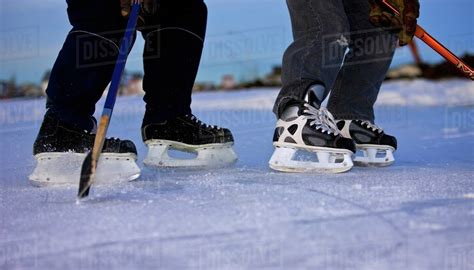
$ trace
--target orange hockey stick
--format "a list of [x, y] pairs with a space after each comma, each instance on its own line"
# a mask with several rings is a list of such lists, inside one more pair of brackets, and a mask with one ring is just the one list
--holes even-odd
[[[418, 25], [416, 31], [415, 36], [417, 37], [442, 56], [448, 61], [455, 65], [463, 74], [472, 80], [474, 80], [474, 70], [454, 54], [450, 50], [445, 47], [438, 41], [425, 31], [422, 27]], [[381, 2], [391, 9], [395, 14], [399, 14], [399, 11], [387, 0], [382, 0]]]

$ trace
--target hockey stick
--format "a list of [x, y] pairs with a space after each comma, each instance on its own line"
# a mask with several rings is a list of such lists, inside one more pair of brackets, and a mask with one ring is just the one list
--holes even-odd
[[132, 43], [132, 39], [136, 26], [140, 8], [140, 4], [135, 0], [131, 12], [125, 31], [124, 37], [121, 42], [117, 59], [110, 86], [99, 123], [92, 151], [87, 154], [82, 166], [78, 194], [78, 199], [86, 197], [89, 195], [90, 188], [93, 182], [97, 167], [100, 155], [102, 151], [106, 137], [116, 99], [122, 75]]
[[[457, 67], [457, 69], [461, 71], [464, 75], [474, 81], [474, 70], [438, 41], [424, 30], [421, 26], [417, 25], [415, 36], [417, 37], [442, 56], [448, 61]], [[380, 0], [388, 8], [392, 10], [395, 14], [400, 15], [399, 11], [387, 0]]]

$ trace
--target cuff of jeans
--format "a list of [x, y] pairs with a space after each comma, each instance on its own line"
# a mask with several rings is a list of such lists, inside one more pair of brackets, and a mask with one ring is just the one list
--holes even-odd
[[279, 119], [285, 109], [286, 109], [287, 105], [293, 101], [304, 101], [308, 88], [316, 84], [325, 85], [321, 81], [315, 80], [301, 79], [296, 82], [283, 86], [277, 99], [274, 106], [273, 111]]

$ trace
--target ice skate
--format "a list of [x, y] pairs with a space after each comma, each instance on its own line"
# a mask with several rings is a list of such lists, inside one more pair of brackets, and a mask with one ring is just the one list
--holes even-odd
[[[37, 164], [33, 172], [29, 177], [31, 184], [38, 186], [68, 184], [75, 185], [79, 183], [81, 167], [87, 152], [91, 150], [95, 138], [95, 134], [66, 126], [52, 116], [47, 114], [44, 120], [37, 138], [34, 144], [34, 154]], [[105, 141], [103, 152], [101, 156], [96, 174], [96, 184], [109, 184], [130, 181], [137, 179], [140, 175], [140, 168], [136, 165], [137, 153], [135, 146], [131, 141], [111, 138]]]
[[[301, 102], [301, 103], [290, 107], [284, 111], [284, 116], [277, 122], [273, 141], [276, 148], [269, 162], [270, 167], [275, 170], [286, 172], [326, 172], [337, 173], [349, 171], [353, 166], [351, 156], [355, 151], [355, 147], [352, 141], [341, 136], [338, 131], [337, 127], [331, 114], [324, 108], [318, 109], [312, 106], [308, 103]], [[303, 152], [310, 153], [310, 158], [298, 158], [298, 152]]]
[[[194, 168], [205, 167], [222, 167], [233, 163], [237, 160], [237, 156], [232, 148], [234, 141], [230, 130], [204, 124], [193, 115], [186, 115], [161, 123], [156, 123], [145, 125], [142, 129], [142, 134], [143, 140], [149, 149], [148, 155], [144, 161], [145, 165], [156, 167], [169, 167], [173, 168], [180, 167]], [[176, 151], [194, 154], [194, 158], [187, 158], [173, 157], [168, 153], [173, 150]]]
[[359, 166], [389, 166], [395, 161], [393, 153], [397, 150], [397, 141], [395, 137], [385, 134], [383, 129], [368, 121], [356, 120], [339, 120], [337, 125], [341, 133], [344, 137], [353, 139], [354, 143], [356, 144], [357, 152], [354, 158], [354, 163]]

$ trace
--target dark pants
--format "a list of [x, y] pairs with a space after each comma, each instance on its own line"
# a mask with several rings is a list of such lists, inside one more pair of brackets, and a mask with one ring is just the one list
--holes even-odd
[[[118, 54], [119, 42], [123, 36], [127, 21], [122, 17], [118, 0], [67, 0], [69, 18], [72, 28], [54, 65], [48, 87], [46, 91], [48, 97], [47, 108], [56, 115], [72, 125], [90, 129], [90, 119], [95, 110], [95, 104], [99, 100], [110, 81]], [[144, 83], [146, 109], [144, 124], [163, 121], [176, 116], [191, 113], [190, 105], [192, 88], [196, 77], [203, 47], [207, 18], [207, 8], [202, 0], [161, 0], [158, 15], [145, 18], [147, 24], [140, 30], [146, 44], [143, 52], [144, 74]]]
[[381, 29], [373, 27], [369, 21], [369, 5], [367, 0], [333, 0], [329, 1], [313, 0], [287, 0], [292, 22], [294, 40], [285, 53], [283, 61], [283, 72], [282, 76], [283, 86], [275, 104], [274, 111], [279, 117], [291, 100], [303, 100], [309, 87], [314, 84], [323, 84], [326, 89], [326, 96], [331, 89], [331, 96], [327, 107], [337, 119], [360, 119], [374, 121], [373, 106], [376, 100], [379, 90], [391, 63], [396, 46], [397, 37]]

